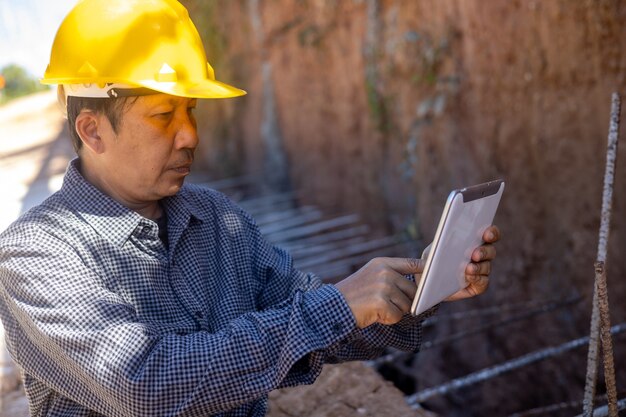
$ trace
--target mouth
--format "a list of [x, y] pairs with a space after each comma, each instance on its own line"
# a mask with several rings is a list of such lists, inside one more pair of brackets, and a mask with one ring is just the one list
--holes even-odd
[[173, 167], [171, 170], [177, 173], [182, 175], [186, 175], [190, 173], [191, 164], [193, 163], [189, 162], [184, 164]]

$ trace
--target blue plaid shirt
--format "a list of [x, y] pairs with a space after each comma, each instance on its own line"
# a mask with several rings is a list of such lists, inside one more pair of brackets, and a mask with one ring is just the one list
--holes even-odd
[[268, 391], [281, 387], [312, 383], [319, 374], [324, 363], [373, 358], [387, 346], [416, 351], [421, 340], [421, 319], [408, 316], [395, 326], [374, 325], [364, 330], [356, 330], [354, 317], [340, 292], [333, 285], [323, 285], [317, 277], [294, 270], [288, 253], [267, 243], [250, 216], [219, 192], [186, 184], [177, 195], [162, 201], [168, 220], [169, 247], [165, 247], [159, 238], [157, 224], [124, 207], [92, 186], [79, 174], [77, 159], [68, 168], [62, 189], [14, 223], [0, 237], [0, 311], [11, 355], [24, 371], [24, 383], [33, 416], [263, 416], [266, 412]]

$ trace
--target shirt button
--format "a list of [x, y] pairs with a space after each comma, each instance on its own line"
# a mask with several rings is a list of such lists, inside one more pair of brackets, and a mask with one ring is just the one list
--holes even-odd
[[197, 311], [194, 313], [196, 318], [198, 319], [202, 319], [204, 315], [203, 316], [203, 312], [199, 311]]
[[335, 334], [337, 334], [341, 333], [344, 327], [342, 323], [336, 322], [338, 323], [333, 324], [332, 329]]

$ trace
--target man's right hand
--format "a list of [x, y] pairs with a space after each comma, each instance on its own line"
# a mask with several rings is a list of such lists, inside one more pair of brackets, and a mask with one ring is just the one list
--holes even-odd
[[375, 258], [355, 273], [335, 285], [343, 295], [352, 311], [359, 328], [363, 328], [375, 323], [390, 325], [400, 321], [405, 313], [409, 312], [416, 290], [416, 284], [407, 279], [404, 275], [421, 273], [425, 264], [421, 259], [401, 258]]

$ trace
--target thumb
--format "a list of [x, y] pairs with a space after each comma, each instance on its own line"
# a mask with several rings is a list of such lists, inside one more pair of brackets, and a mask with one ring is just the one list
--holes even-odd
[[425, 262], [423, 259], [415, 258], [386, 258], [387, 265], [395, 271], [403, 275], [412, 274], [417, 274], [422, 272], [424, 268]]

